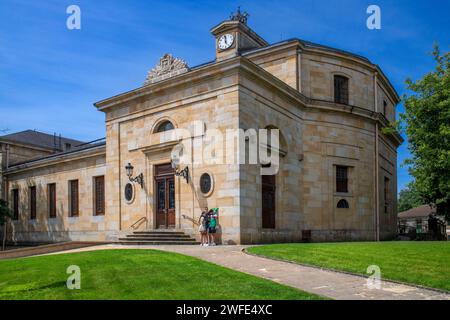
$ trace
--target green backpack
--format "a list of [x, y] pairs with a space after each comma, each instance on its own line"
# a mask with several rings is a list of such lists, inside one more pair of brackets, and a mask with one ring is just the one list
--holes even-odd
[[212, 217], [211, 216], [209, 226], [212, 227], [216, 227], [217, 223], [217, 218], [215, 218], [218, 216], [218, 208], [213, 208], [212, 211], [213, 213], [216, 217]]

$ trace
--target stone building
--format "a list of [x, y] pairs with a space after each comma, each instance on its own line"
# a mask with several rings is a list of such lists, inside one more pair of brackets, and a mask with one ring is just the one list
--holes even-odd
[[61, 152], [68, 151], [72, 148], [83, 143], [83, 142], [59, 136], [44, 133], [33, 130], [27, 130], [21, 132], [0, 136], [0, 194], [3, 198], [4, 193], [3, 172], [11, 166], [37, 158], [48, 156]]
[[[198, 217], [205, 206], [219, 208], [219, 237], [222, 243], [230, 244], [271, 242], [365, 240], [390, 239], [396, 234], [397, 148], [403, 141], [399, 134], [384, 134], [381, 130], [395, 120], [395, 108], [399, 101], [396, 91], [379, 67], [362, 56], [299, 39], [291, 39], [270, 45], [248, 26], [246, 14], [238, 13], [211, 29], [217, 57], [211, 62], [190, 69], [186, 62], [168, 54], [162, 57], [158, 65], [150, 71], [143, 86], [95, 103], [95, 107], [105, 114], [106, 141], [88, 144], [70, 150], [11, 165], [3, 173], [4, 194], [17, 214], [10, 227], [13, 241], [49, 241], [84, 240], [113, 241], [135, 229], [173, 228], [196, 236]], [[172, 150], [181, 141], [170, 133], [177, 129], [185, 129], [191, 132], [190, 140], [194, 154], [206, 131], [214, 129], [221, 131], [245, 129], [279, 129], [279, 169], [276, 175], [260, 175], [261, 164], [219, 163], [194, 163], [174, 168]], [[201, 131], [192, 130], [194, 121], [204, 124]], [[228, 138], [222, 142], [227, 146], [233, 142]]]

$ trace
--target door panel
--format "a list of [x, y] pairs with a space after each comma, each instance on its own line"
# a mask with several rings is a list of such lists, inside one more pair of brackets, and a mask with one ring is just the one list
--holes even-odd
[[170, 228], [175, 228], [175, 183], [174, 178], [170, 178], [166, 180], [167, 182], [167, 202], [168, 214], [167, 212], [168, 226]]
[[166, 226], [166, 200], [165, 183], [165, 179], [160, 179], [156, 180], [156, 188], [157, 192], [156, 193], [157, 199], [156, 204], [157, 202], [157, 215], [156, 219], [157, 223], [156, 224], [157, 228], [165, 228]]
[[156, 217], [156, 227], [164, 229], [167, 228], [175, 228], [176, 224], [175, 211], [175, 181], [174, 177], [173, 170], [169, 164], [163, 164], [165, 165], [155, 166], [155, 183]]

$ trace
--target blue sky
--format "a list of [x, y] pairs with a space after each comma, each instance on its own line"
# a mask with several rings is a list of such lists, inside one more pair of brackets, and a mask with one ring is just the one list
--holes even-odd
[[[404, 81], [408, 76], [416, 80], [435, 66], [429, 54], [435, 41], [439, 41], [443, 50], [449, 50], [450, 26], [448, 15], [450, 8], [450, 1], [408, 1], [404, 0], [374, 1], [354, 0], [256, 1], [189, 1], [47, 0], [2, 0], [0, 4], [0, 129], [10, 129], [9, 133], [30, 128], [88, 141], [104, 136], [104, 116], [91, 105], [96, 101], [141, 86], [148, 70], [157, 63], [160, 56], [167, 52], [183, 58], [192, 66], [212, 60], [214, 56], [214, 41], [209, 29], [227, 18], [238, 5], [250, 13], [249, 25], [270, 43], [294, 37], [332, 46], [363, 55], [381, 66], [400, 95], [405, 92]], [[379, 5], [382, 13], [382, 29], [373, 31], [366, 29], [366, 8], [371, 4]], [[81, 8], [81, 30], [67, 30], [66, 25], [66, 8], [74, 3]], [[399, 167], [399, 191], [410, 179], [407, 169]], [[406, 142], [399, 149], [399, 166], [408, 155]], [[397, 111], [402, 112], [403, 108], [400, 104]]]

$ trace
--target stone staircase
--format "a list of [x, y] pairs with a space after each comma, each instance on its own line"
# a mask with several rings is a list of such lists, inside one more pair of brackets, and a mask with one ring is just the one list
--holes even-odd
[[184, 232], [176, 230], [169, 230], [159, 229], [157, 230], [134, 231], [132, 234], [127, 234], [125, 237], [119, 238], [119, 244], [128, 245], [191, 245], [200, 244], [196, 240], [185, 234]]

